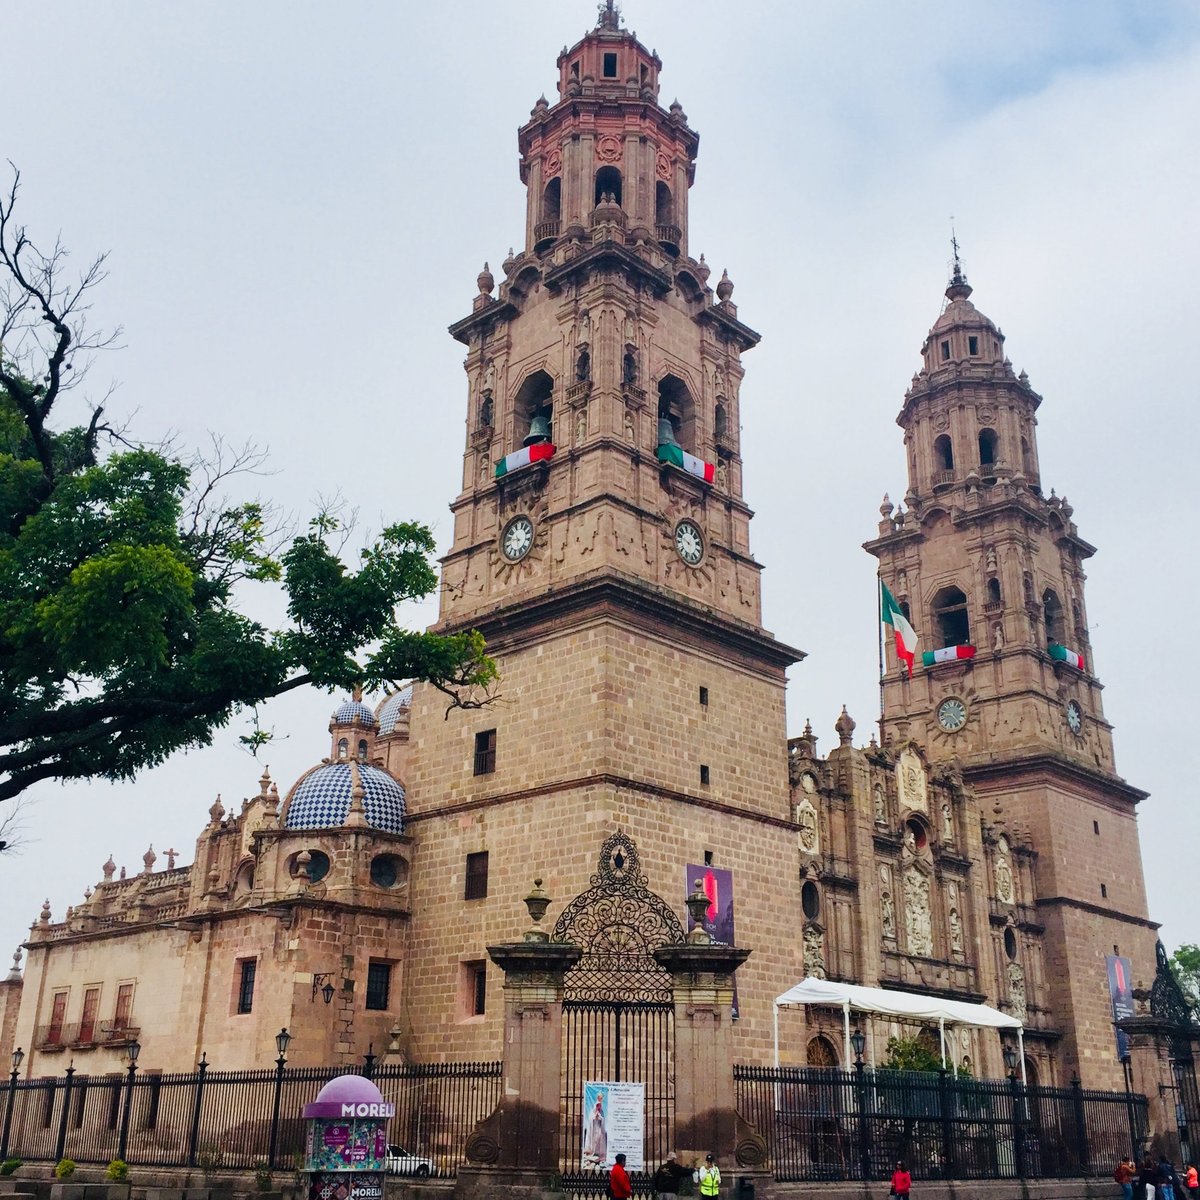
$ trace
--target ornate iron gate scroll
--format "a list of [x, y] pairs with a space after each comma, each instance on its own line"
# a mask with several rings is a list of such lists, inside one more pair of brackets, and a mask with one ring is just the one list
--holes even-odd
[[584, 950], [581, 960], [565, 977], [564, 1004], [562, 1127], [564, 1189], [577, 1196], [603, 1196], [606, 1172], [582, 1170], [583, 1084], [591, 1079], [644, 1083], [646, 1114], [644, 1150], [647, 1172], [633, 1176], [635, 1193], [650, 1193], [650, 1175], [674, 1144], [673, 990], [671, 976], [651, 957], [654, 949], [686, 940], [675, 911], [647, 887], [635, 842], [620, 830], [604, 841], [590, 886], [563, 910], [552, 935], [555, 941], [572, 941]]

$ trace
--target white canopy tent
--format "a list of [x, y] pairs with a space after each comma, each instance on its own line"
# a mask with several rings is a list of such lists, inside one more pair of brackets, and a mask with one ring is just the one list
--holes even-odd
[[844, 1020], [845, 1069], [850, 1070], [850, 1011], [855, 1011], [916, 1021], [938, 1022], [940, 1035], [942, 1064], [946, 1064], [945, 1041], [945, 1025], [1016, 1030], [1022, 1082], [1026, 1083], [1022, 1022], [990, 1006], [886, 989], [839, 983], [808, 977], [774, 1000], [774, 1064], [779, 1067], [779, 1012], [784, 1008], [815, 1006], [842, 1008]]

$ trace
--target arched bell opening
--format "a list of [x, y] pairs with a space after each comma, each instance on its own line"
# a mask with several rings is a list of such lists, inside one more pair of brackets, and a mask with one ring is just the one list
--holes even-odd
[[622, 206], [622, 179], [621, 172], [613, 166], [604, 166], [598, 170], [595, 177], [594, 204], [598, 206], [606, 195], [610, 195], [618, 206]]
[[518, 390], [515, 403], [514, 424], [514, 439], [518, 445], [526, 446], [553, 441], [553, 379], [546, 371], [539, 370], [527, 377]]
[[540, 212], [540, 218], [535, 227], [534, 234], [534, 251], [539, 253], [550, 247], [558, 237], [561, 226], [561, 177], [556, 177], [549, 181], [543, 191]]
[[685, 384], [677, 376], [669, 375], [659, 381], [658, 428], [658, 444], [677, 444], [690, 453], [695, 453], [695, 405]]
[[1046, 588], [1042, 598], [1046, 637], [1047, 642], [1061, 644], [1065, 643], [1065, 623], [1062, 605], [1054, 589]]
[[950, 586], [942, 589], [935, 595], [933, 602], [933, 622], [938, 638], [938, 647], [946, 647], [971, 644], [966, 596], [958, 587]]

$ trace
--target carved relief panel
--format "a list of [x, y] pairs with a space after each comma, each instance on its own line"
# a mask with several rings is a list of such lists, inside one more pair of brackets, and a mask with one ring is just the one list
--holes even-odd
[[900, 754], [896, 767], [897, 784], [901, 807], [928, 813], [927, 781], [924, 765], [918, 755], [910, 748], [906, 748]]

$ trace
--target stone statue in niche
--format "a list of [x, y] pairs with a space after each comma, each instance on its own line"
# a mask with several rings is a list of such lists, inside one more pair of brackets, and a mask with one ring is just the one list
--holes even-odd
[[995, 870], [996, 890], [998, 898], [1005, 903], [1012, 903], [1014, 894], [1013, 878], [1011, 870], [1006, 859], [1000, 858], [997, 862]]
[[586, 440], [588, 427], [588, 421], [586, 408], [580, 410], [576, 416], [575, 437], [576, 444], [580, 444]]
[[628, 347], [623, 355], [622, 382], [627, 385], [636, 385], [638, 376], [637, 360], [632, 347]]
[[905, 875], [904, 884], [905, 920], [908, 952], [912, 954], [931, 957], [933, 950], [932, 927], [930, 904], [930, 886], [928, 878], [920, 871], [914, 868]]
[[1012, 1015], [1022, 1021], [1026, 1021], [1028, 1009], [1025, 974], [1019, 963], [1009, 962], [1007, 970], [1009, 985], [1009, 996]]
[[724, 491], [728, 491], [728, 468], [726, 462], [719, 458], [716, 471], [716, 485], [719, 490]]
[[884, 789], [881, 784], [875, 784], [873, 796], [874, 802], [874, 817], [877, 824], [886, 824], [886, 813]]
[[824, 955], [824, 936], [822, 931], [816, 927], [810, 925], [805, 928], [803, 935], [803, 963], [805, 976], [820, 979], [826, 979], [826, 974]]
[[954, 840], [954, 831], [953, 818], [950, 803], [942, 803], [941, 809], [942, 819], [942, 830], [944, 839], [951, 842]]
[[993, 650], [997, 652], [1003, 650], [1005, 642], [1002, 622], [996, 622], [993, 627]]
[[625, 437], [632, 443], [636, 441], [636, 434], [634, 416], [630, 410], [626, 409], [624, 413], [624, 429]]
[[816, 811], [810, 801], [806, 800], [797, 806], [796, 819], [800, 827], [799, 836], [800, 847], [811, 855], [819, 850], [819, 833], [817, 815]]
[[585, 345], [579, 351], [577, 359], [576, 370], [576, 378], [577, 382], [584, 382], [590, 380], [590, 354]]
[[997, 569], [997, 558], [994, 546], [988, 546], [986, 552], [986, 569], [990, 572], [995, 572]]
[[882, 930], [884, 938], [895, 940], [896, 932], [894, 902], [892, 892], [892, 880], [890, 867], [883, 864], [880, 868]]
[[486, 455], [480, 456], [479, 475], [479, 484], [487, 484], [491, 478], [492, 472], [490, 458]]
[[624, 318], [623, 331], [623, 337], [626, 344], [634, 344], [636, 332], [633, 317], [627, 313]]
[[950, 945], [952, 951], [963, 952], [963, 937], [961, 920], [957, 908], [951, 908], [949, 912], [949, 923]]
[[483, 377], [482, 388], [482, 392], [485, 397], [490, 397], [494, 394], [496, 382], [496, 370], [494, 362], [488, 361]]
[[579, 345], [584, 346], [590, 344], [591, 334], [591, 320], [589, 311], [585, 310], [580, 313], [578, 324], [578, 332], [577, 341]]
[[494, 417], [494, 404], [493, 399], [490, 393], [486, 393], [480, 408], [480, 424], [481, 428], [492, 428]]

